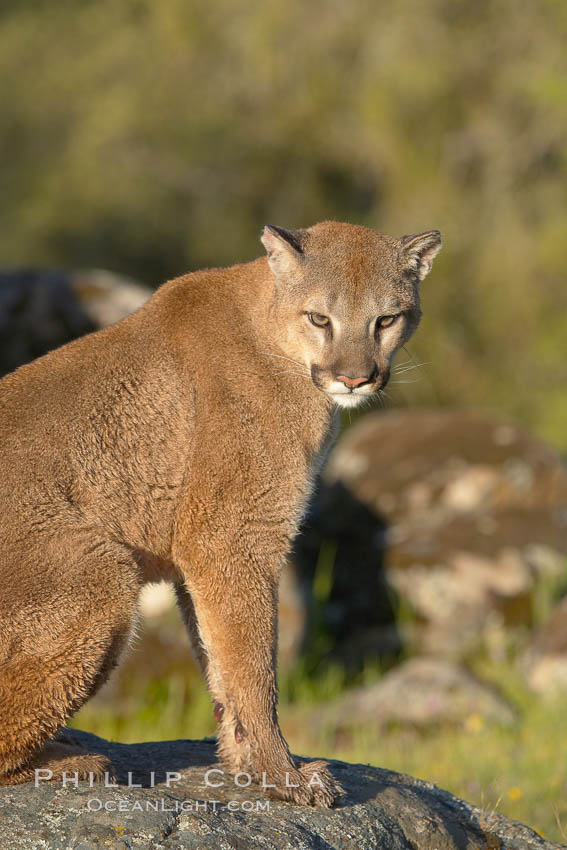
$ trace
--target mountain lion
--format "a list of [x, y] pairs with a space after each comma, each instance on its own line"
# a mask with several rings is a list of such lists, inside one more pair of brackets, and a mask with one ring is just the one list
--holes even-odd
[[30, 781], [39, 767], [60, 778], [63, 771], [99, 777], [113, 768], [105, 757], [76, 748], [57, 732], [106, 680], [131, 636], [140, 589], [145, 582], [166, 579], [174, 583], [192, 644], [212, 697], [218, 729], [218, 754], [227, 771], [247, 771], [281, 798], [304, 804], [332, 805], [342, 791], [323, 762], [295, 764], [277, 723], [276, 614], [278, 575], [309, 497], [312, 480], [334, 435], [334, 410], [356, 406], [386, 385], [393, 356], [414, 331], [420, 318], [419, 287], [442, 243], [438, 230], [396, 239], [359, 226], [326, 221], [301, 231], [267, 225], [261, 238], [268, 255], [243, 265], [188, 274], [163, 285], [141, 309], [117, 324], [73, 342], [13, 372], [0, 385], [0, 785]]

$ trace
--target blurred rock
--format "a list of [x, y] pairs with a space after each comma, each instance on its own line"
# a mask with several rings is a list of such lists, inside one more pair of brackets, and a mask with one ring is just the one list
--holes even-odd
[[[366, 658], [379, 659], [387, 665], [399, 655], [402, 645], [395, 621], [393, 594], [384, 574], [384, 545], [386, 526], [380, 515], [354, 497], [341, 481], [330, 483], [321, 483], [307, 518], [294, 543], [293, 558], [301, 578], [314, 586], [314, 599], [310, 602], [316, 610], [309, 619], [323, 636], [336, 660], [351, 669], [361, 669]], [[303, 597], [309, 602], [309, 594]]]
[[419, 728], [448, 723], [468, 726], [472, 729], [481, 728], [485, 720], [496, 721], [502, 724], [512, 723], [516, 715], [511, 706], [496, 690], [481, 681], [463, 667], [442, 659], [418, 657], [404, 662], [388, 673], [376, 684], [356, 689], [340, 700], [332, 711], [334, 718], [340, 723], [352, 724], [373, 722], [379, 727], [400, 724]]
[[50, 350], [97, 328], [75, 295], [70, 278], [65, 273], [55, 270], [15, 270], [0, 272], [0, 376], [46, 353]]
[[72, 273], [71, 280], [73, 290], [81, 305], [97, 329], [115, 323], [138, 309], [148, 300], [152, 293], [151, 289], [127, 277], [103, 270], [80, 270]]
[[18, 269], [0, 272], [0, 376], [80, 336], [119, 320], [140, 307], [151, 294], [151, 290], [127, 278], [104, 271], [84, 271], [73, 273], [47, 269]]
[[528, 682], [531, 688], [538, 693], [547, 693], [555, 691], [567, 692], [567, 597], [564, 597], [553, 610], [548, 620], [534, 635], [525, 655], [525, 666]]
[[326, 615], [335, 641], [334, 654], [344, 655], [349, 645], [359, 651], [382, 653], [381, 637], [401, 614], [403, 638], [416, 651], [459, 657], [480, 643], [491, 641], [498, 630], [532, 625], [534, 587], [542, 576], [556, 575], [565, 568], [563, 555], [567, 550], [567, 471], [550, 448], [515, 426], [465, 412], [415, 410], [368, 414], [347, 431], [331, 454], [308, 530], [298, 544], [300, 562], [313, 565], [322, 546], [332, 543], [336, 551], [329, 601], [338, 605]]

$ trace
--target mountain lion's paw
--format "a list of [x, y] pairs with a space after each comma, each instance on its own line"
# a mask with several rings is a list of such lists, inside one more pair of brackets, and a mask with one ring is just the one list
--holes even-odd
[[312, 790], [313, 796], [312, 805], [327, 807], [333, 806], [345, 792], [340, 784], [333, 776], [327, 763], [323, 761], [314, 761], [303, 764], [299, 769], [302, 778]]
[[320, 761], [315, 761], [302, 764], [297, 770], [286, 772], [284, 781], [278, 783], [276, 788], [271, 791], [275, 797], [300, 805], [331, 807], [337, 802], [344, 793], [342, 787], [332, 775], [326, 762]]

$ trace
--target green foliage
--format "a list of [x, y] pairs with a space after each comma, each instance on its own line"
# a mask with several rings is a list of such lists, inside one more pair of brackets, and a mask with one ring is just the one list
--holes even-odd
[[510, 728], [488, 723], [479, 714], [464, 718], [462, 726], [439, 726], [427, 732], [403, 728], [393, 728], [379, 733], [371, 724], [357, 722], [355, 717], [351, 728], [338, 728], [322, 723], [323, 707], [317, 723], [310, 719], [305, 709], [286, 707], [281, 713], [283, 726], [294, 751], [376, 765], [428, 780], [489, 811], [494, 810], [528, 824], [550, 839], [564, 843], [567, 839], [561, 828], [567, 833], [567, 775], [563, 747], [557, 744], [567, 736], [567, 720], [564, 697], [544, 700], [529, 694], [518, 677], [507, 665], [490, 665], [489, 671], [495, 684], [503, 688], [519, 710], [518, 720]]
[[365, 223], [396, 235], [436, 227], [444, 233], [446, 247], [424, 289], [425, 318], [414, 348], [419, 360], [430, 361], [417, 385], [394, 387], [394, 403], [464, 405], [514, 417], [565, 449], [567, 442], [566, 360], [567, 290], [564, 280], [567, 223], [566, 124], [567, 10], [560, 0], [431, 1], [426, 8], [417, 0], [259, 4], [132, 0], [47, 4], [10, 2], [2, 5], [0, 39], [3, 187], [3, 223], [0, 233], [0, 257], [3, 265], [99, 266], [129, 273], [153, 284], [191, 268], [247, 260], [261, 252], [257, 233], [266, 221], [296, 227], [329, 217]]

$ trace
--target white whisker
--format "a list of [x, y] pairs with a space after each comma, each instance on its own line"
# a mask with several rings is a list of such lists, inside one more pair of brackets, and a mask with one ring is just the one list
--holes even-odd
[[[402, 371], [406, 369], [417, 368], [424, 365], [429, 365], [430, 362], [418, 363], [415, 358], [408, 349], [405, 345], [402, 347], [404, 352], [408, 355], [408, 359], [399, 365], [398, 367], [394, 366], [394, 370], [399, 369], [397, 370]], [[411, 363], [411, 366], [407, 365]]]
[[416, 363], [409, 365], [405, 364], [395, 365], [392, 370], [394, 374], [402, 374], [409, 371], [419, 368], [423, 366], [430, 365], [431, 361], [420, 363]]
[[394, 369], [401, 368], [408, 365], [413, 362], [415, 362], [408, 359], [393, 366]]

